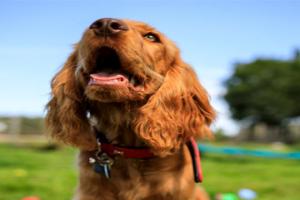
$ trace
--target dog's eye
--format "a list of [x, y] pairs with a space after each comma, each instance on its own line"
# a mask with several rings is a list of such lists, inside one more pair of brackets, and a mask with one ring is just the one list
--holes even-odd
[[144, 35], [144, 38], [152, 42], [160, 42], [160, 41], [157, 35], [153, 33], [148, 33]]

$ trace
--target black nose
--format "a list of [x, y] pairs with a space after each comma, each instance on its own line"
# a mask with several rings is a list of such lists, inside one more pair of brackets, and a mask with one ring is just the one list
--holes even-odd
[[89, 28], [95, 31], [96, 34], [107, 36], [111, 35], [115, 35], [128, 30], [128, 26], [122, 21], [117, 19], [109, 18], [102, 18], [104, 19], [100, 19], [91, 24]]

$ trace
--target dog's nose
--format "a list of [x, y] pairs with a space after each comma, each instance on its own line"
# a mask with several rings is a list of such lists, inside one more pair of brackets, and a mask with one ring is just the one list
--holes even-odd
[[93, 30], [98, 34], [107, 36], [110, 35], [114, 35], [128, 30], [128, 26], [122, 21], [117, 19], [109, 18], [102, 18], [104, 19], [100, 19], [91, 24], [89, 28]]

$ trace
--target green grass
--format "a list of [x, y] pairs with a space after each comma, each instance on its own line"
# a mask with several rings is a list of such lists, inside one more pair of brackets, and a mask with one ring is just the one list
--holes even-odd
[[0, 145], [0, 200], [20, 200], [26, 196], [37, 196], [44, 200], [70, 200], [75, 187], [76, 187], [76, 174], [75, 151], [71, 149], [67, 148], [57, 151], [46, 151], [39, 148], [27, 147], [20, 147], [9, 145]]
[[217, 193], [226, 193], [230, 192], [237, 193], [240, 188], [249, 188], [257, 192], [259, 200], [273, 200], [277, 199], [292, 200], [300, 200], [300, 161], [292, 160], [270, 159], [247, 157], [216, 155], [205, 155], [204, 159], [202, 159], [202, 163], [204, 172], [204, 181], [203, 185], [212, 196]]
[[[5, 144], [0, 144], [0, 200], [20, 200], [26, 196], [38, 196], [43, 200], [70, 200], [76, 187], [76, 150], [69, 148], [64, 148], [54, 151], [46, 151], [36, 147], [21, 147]], [[204, 183], [202, 184], [205, 188], [212, 196], [219, 192], [223, 193], [236, 192], [241, 188], [249, 188], [255, 190], [258, 194], [259, 200], [272, 200], [276, 199], [293, 200], [300, 200], [300, 161], [246, 157], [215, 155], [208, 154], [202, 157], [202, 162], [204, 174]]]

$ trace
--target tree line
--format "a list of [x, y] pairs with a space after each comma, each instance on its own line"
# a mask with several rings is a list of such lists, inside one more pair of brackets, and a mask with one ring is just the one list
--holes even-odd
[[283, 141], [291, 144], [294, 140], [288, 127], [291, 121], [300, 117], [300, 54], [299, 50], [296, 50], [293, 58], [288, 60], [270, 59], [257, 59], [248, 63], [239, 63], [235, 64], [233, 73], [224, 83], [226, 90], [224, 97], [225, 100], [228, 104], [233, 118], [243, 124], [247, 124], [250, 133], [257, 124], [263, 124], [273, 130], [278, 130]]

